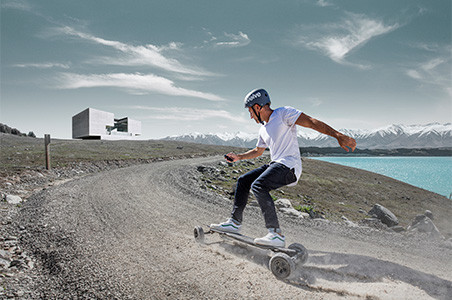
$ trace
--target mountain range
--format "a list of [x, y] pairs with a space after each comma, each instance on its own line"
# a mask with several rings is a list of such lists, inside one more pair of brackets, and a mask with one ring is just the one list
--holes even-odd
[[[424, 125], [392, 125], [372, 130], [365, 130], [343, 129], [339, 131], [354, 138], [357, 142], [358, 149], [387, 149], [410, 148], [447, 148], [452, 147], [452, 123], [441, 124], [439, 123], [431, 123]], [[258, 135], [257, 130], [255, 135], [242, 132], [232, 133], [209, 133], [205, 134], [199, 133], [193, 133], [166, 137], [162, 140], [171, 140], [207, 144], [232, 146], [250, 148], [254, 148], [256, 144]], [[309, 129], [299, 127], [297, 134], [300, 147], [338, 147], [337, 141], [333, 138]]]

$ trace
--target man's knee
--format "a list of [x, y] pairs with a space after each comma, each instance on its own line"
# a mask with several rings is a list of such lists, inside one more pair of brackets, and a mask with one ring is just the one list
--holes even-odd
[[265, 192], [265, 188], [263, 184], [258, 180], [257, 180], [253, 182], [251, 186], [251, 189], [254, 194], [257, 195], [262, 192]]
[[237, 181], [237, 185], [238, 189], [240, 187], [246, 187], [247, 185], [249, 190], [250, 186], [249, 188], [250, 183], [249, 185], [247, 178], [246, 179], [245, 175], [243, 175], [239, 177]]
[[246, 176], [244, 175], [242, 175], [238, 178], [237, 183], [242, 184], [246, 181]]

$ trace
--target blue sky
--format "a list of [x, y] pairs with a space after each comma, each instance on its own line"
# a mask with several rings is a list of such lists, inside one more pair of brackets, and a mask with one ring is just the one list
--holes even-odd
[[52, 137], [71, 138], [71, 117], [89, 106], [114, 113], [116, 117], [128, 117], [142, 121], [142, 137], [148, 139], [192, 132], [238, 132], [257, 133], [258, 127], [243, 107], [243, 97], [253, 88], [265, 88], [269, 92], [273, 107], [292, 106], [337, 128], [372, 129], [392, 124], [425, 124], [434, 122], [447, 123], [452, 121], [451, 1], [447, 0], [429, 1], [368, 1], [362, 0], [346, 1], [313, 0], [273, 1], [268, 0], [236, 1], [201, 0], [197, 1], [84, 1], [49, 0], [37, 1], [1, 1], [1, 94], [0, 121], [25, 132], [34, 131], [38, 137], [50, 132]]

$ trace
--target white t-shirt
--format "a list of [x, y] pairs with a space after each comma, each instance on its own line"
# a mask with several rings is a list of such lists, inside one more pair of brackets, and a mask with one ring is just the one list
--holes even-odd
[[257, 147], [262, 148], [270, 148], [271, 160], [275, 162], [281, 163], [291, 169], [294, 168], [297, 181], [290, 185], [295, 185], [301, 176], [302, 170], [302, 165], [295, 123], [302, 112], [294, 108], [286, 106], [275, 109], [271, 115], [268, 122], [264, 125], [262, 125], [259, 131], [259, 138], [257, 143]]

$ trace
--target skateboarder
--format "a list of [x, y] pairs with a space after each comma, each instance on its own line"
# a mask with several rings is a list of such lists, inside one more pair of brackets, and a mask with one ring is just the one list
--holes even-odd
[[281, 247], [285, 247], [285, 238], [281, 231], [273, 200], [268, 192], [286, 185], [296, 185], [302, 173], [302, 166], [295, 125], [306, 127], [336, 138], [340, 146], [348, 152], [348, 146], [353, 152], [356, 147], [356, 141], [352, 138], [340, 133], [324, 123], [309, 116], [294, 108], [286, 106], [275, 109], [270, 108], [270, 97], [264, 89], [256, 89], [247, 94], [244, 100], [245, 108], [249, 108], [250, 118], [261, 124], [258, 141], [255, 148], [239, 155], [232, 152], [226, 155], [227, 159], [234, 162], [239, 160], [255, 158], [263, 154], [266, 148], [270, 148], [271, 163], [262, 166], [239, 177], [237, 184], [233, 208], [231, 217], [225, 222], [218, 224], [211, 224], [211, 228], [234, 233], [239, 233], [242, 221], [243, 212], [247, 203], [250, 188], [254, 194], [260, 206], [269, 233], [265, 236], [254, 240], [255, 244]]

